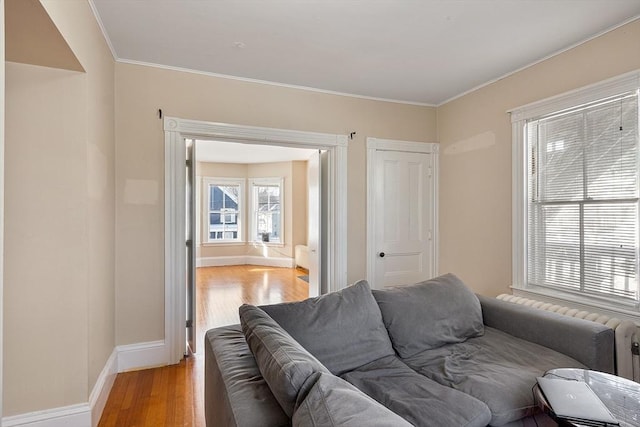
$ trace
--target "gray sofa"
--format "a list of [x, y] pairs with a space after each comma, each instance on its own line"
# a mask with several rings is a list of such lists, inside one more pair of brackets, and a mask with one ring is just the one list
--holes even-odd
[[604, 325], [529, 308], [473, 294], [455, 275], [448, 274], [419, 284], [372, 291], [364, 280], [340, 291], [299, 302], [256, 307], [244, 304], [240, 309], [241, 324], [208, 330], [205, 340], [205, 412], [207, 427], [228, 426], [429, 426], [544, 425], [549, 421], [539, 414], [532, 395], [535, 378], [551, 368], [580, 367], [614, 373], [614, 332]]

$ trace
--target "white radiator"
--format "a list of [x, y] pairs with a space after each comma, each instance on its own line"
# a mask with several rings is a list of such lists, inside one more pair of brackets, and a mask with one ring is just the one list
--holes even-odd
[[564, 315], [592, 321], [603, 324], [612, 328], [615, 333], [616, 371], [617, 375], [640, 383], [640, 332], [635, 323], [628, 320], [621, 320], [617, 318], [568, 307], [530, 299], [507, 294], [502, 294], [495, 297], [498, 299], [523, 305], [554, 312]]
[[295, 245], [295, 263], [296, 267], [301, 267], [307, 270], [309, 269], [309, 262], [308, 247], [305, 245]]

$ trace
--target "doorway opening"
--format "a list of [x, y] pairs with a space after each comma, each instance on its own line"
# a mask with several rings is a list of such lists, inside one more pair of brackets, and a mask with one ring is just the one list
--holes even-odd
[[[186, 147], [193, 146], [193, 163], [195, 170], [193, 205], [188, 207], [187, 212], [194, 210], [194, 235], [195, 279], [194, 293], [196, 335], [194, 344], [197, 352], [207, 330], [216, 327], [239, 323], [238, 307], [243, 304], [257, 305], [296, 301], [321, 293], [321, 253], [316, 250], [309, 251], [310, 243], [321, 240], [320, 231], [322, 205], [328, 204], [321, 199], [322, 167], [318, 168], [318, 159], [327, 158], [314, 149], [256, 145], [205, 139], [186, 140]], [[187, 192], [190, 188], [188, 179]]]
[[197, 121], [164, 116], [165, 147], [165, 336], [164, 345], [167, 365], [178, 363], [185, 353], [186, 334], [185, 323], [187, 307], [187, 252], [184, 245], [194, 241], [187, 236], [189, 214], [185, 208], [187, 172], [187, 140], [203, 139], [246, 144], [324, 150], [327, 157], [326, 184], [327, 201], [326, 212], [326, 241], [321, 242], [325, 249], [326, 265], [322, 265], [327, 284], [326, 291], [342, 289], [347, 285], [347, 247], [346, 243], [347, 205], [347, 136], [310, 132]]

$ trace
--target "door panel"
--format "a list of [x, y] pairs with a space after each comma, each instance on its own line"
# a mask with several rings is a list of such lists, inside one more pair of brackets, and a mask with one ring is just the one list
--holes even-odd
[[308, 161], [307, 177], [308, 191], [308, 236], [307, 240], [309, 260], [309, 297], [313, 297], [318, 296], [320, 292], [321, 277], [321, 266], [320, 255], [322, 250], [321, 243], [321, 179], [320, 152], [318, 151], [311, 156]]
[[186, 221], [185, 237], [186, 263], [186, 322], [187, 352], [196, 353], [196, 286], [195, 281], [196, 276], [195, 263], [195, 233], [196, 215], [195, 206], [196, 202], [195, 181], [195, 141], [187, 139], [186, 142], [186, 189], [185, 193]]
[[387, 286], [409, 284], [428, 279], [432, 274], [429, 261], [432, 256], [431, 232], [430, 228], [431, 220], [428, 208], [432, 202], [430, 191], [430, 154], [387, 151], [376, 151], [374, 200], [375, 212], [374, 243], [376, 250], [374, 287], [379, 288]]

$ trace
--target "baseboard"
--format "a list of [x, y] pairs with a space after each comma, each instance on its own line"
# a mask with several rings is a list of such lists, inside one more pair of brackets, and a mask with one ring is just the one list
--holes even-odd
[[63, 407], [50, 409], [12, 416], [2, 417], [2, 427], [9, 427], [26, 426], [33, 427], [87, 427], [91, 425], [92, 421], [91, 409], [89, 404], [85, 403]]
[[222, 256], [218, 257], [205, 257], [197, 258], [196, 263], [196, 267], [210, 267], [219, 266], [238, 265], [242, 265], [246, 264], [245, 260], [245, 256]]
[[118, 356], [117, 349], [114, 348], [98, 378], [89, 397], [89, 404], [91, 411], [91, 426], [94, 427], [98, 425], [105, 406], [114, 382], [118, 372]]
[[166, 353], [164, 340], [127, 345], [117, 346], [113, 351], [100, 374], [89, 397], [88, 403], [79, 404], [5, 417], [1, 421], [2, 427], [82, 427], [97, 426], [107, 401], [117, 373], [133, 370], [166, 365]]
[[293, 258], [281, 257], [272, 257], [268, 258], [259, 256], [223, 256], [219, 257], [204, 257], [196, 259], [196, 267], [209, 267], [218, 266], [241, 265], [254, 265], [291, 268], [295, 267], [295, 261]]
[[118, 346], [116, 347], [118, 372], [122, 372], [167, 365], [167, 355], [165, 347], [165, 343], [162, 339], [158, 341], [148, 342], [135, 344]]

